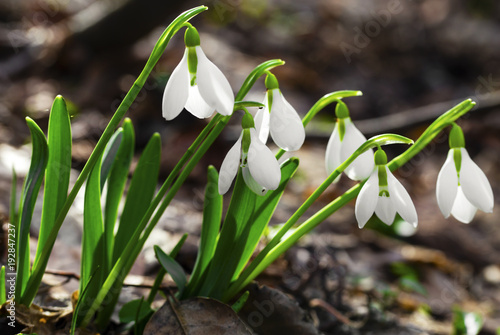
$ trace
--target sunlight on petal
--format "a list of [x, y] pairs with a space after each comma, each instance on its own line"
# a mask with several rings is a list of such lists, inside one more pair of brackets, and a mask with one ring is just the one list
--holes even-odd
[[393, 202], [391, 197], [381, 196], [379, 196], [378, 199], [377, 205], [375, 209], [375, 213], [379, 219], [383, 222], [388, 225], [392, 225], [394, 221], [396, 213], [396, 208]]
[[358, 196], [355, 206], [355, 216], [358, 223], [359, 228], [363, 228], [366, 223], [372, 216], [377, 206], [379, 189], [378, 180], [378, 172], [375, 168], [371, 175], [362, 188]]
[[238, 171], [240, 165], [241, 151], [241, 145], [242, 137], [240, 134], [240, 137], [230, 150], [228, 152], [222, 163], [220, 170], [218, 188], [221, 195], [226, 193], [229, 189]]
[[450, 149], [447, 156], [446, 160], [439, 173], [437, 178], [436, 189], [436, 196], [438, 205], [444, 217], [448, 218], [451, 212], [457, 194], [458, 186], [458, 178], [454, 160], [453, 149]]
[[451, 214], [459, 221], [463, 223], [470, 223], [475, 215], [477, 208], [469, 202], [465, 196], [461, 186], [459, 186], [458, 189], [456, 199], [451, 211]]
[[401, 183], [397, 180], [388, 168], [386, 167], [387, 174], [388, 180], [388, 185], [390, 197], [395, 207], [395, 209], [405, 221], [411, 224], [416, 227], [418, 223], [418, 218], [416, 210], [412, 200], [408, 193]]
[[208, 59], [202, 50], [200, 46], [196, 46], [196, 51], [198, 59], [197, 82], [199, 89], [201, 95], [206, 102], [219, 113], [223, 115], [232, 115], [234, 104], [234, 95], [231, 86], [221, 70]]
[[274, 142], [283, 149], [289, 151], [295, 151], [300, 149], [305, 139], [305, 131], [301, 119], [295, 110], [286, 100], [278, 89], [273, 89], [273, 101], [270, 116], [270, 132]]
[[[366, 140], [364, 136], [355, 126], [350, 119], [345, 119], [345, 134], [341, 145], [340, 156], [341, 163], [351, 156]], [[363, 180], [369, 177], [374, 167], [373, 150], [370, 149], [361, 155], [352, 163], [346, 168], [345, 172], [348, 177], [353, 180]]]
[[255, 129], [250, 129], [251, 141], [248, 153], [248, 164], [250, 172], [257, 183], [268, 189], [273, 190], [278, 187], [281, 179], [281, 173], [279, 164], [271, 150], [259, 140]]
[[484, 172], [473, 162], [465, 148], [461, 148], [462, 158], [460, 177], [460, 183], [465, 196], [471, 204], [483, 211], [489, 213], [493, 211], [494, 201], [493, 192], [490, 184]]
[[[336, 123], [327, 145], [325, 159], [325, 166], [328, 176], [341, 164], [340, 157], [340, 146], [341, 144], [338, 129], [338, 123]], [[339, 177], [335, 180], [338, 181]]]
[[189, 90], [188, 92], [189, 84], [189, 73], [187, 63], [187, 47], [182, 59], [172, 73], [166, 85], [163, 97], [162, 106], [163, 117], [167, 120], [171, 120], [178, 116], [183, 109], [188, 98]]

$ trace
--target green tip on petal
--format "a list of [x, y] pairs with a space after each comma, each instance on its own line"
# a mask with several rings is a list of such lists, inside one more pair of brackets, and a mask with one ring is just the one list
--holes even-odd
[[265, 81], [265, 85], [268, 90], [278, 89], [279, 88], [279, 84], [277, 79], [276, 76], [269, 72], [267, 72], [267, 75]]
[[255, 126], [254, 120], [252, 116], [249, 112], [245, 110], [245, 114], [243, 116], [241, 124], [243, 129], [245, 129], [254, 128]]
[[339, 100], [338, 99], [335, 111], [336, 117], [340, 119], [344, 119], [350, 117], [349, 111], [346, 105], [343, 101]]
[[192, 47], [199, 46], [200, 44], [200, 38], [197, 29], [192, 26], [191, 26], [186, 29], [184, 40], [185, 40], [185, 45], [188, 47]]
[[380, 149], [378, 149], [375, 153], [374, 158], [376, 166], [377, 165], [383, 165], [387, 164], [387, 156], [384, 150]]
[[449, 135], [449, 144], [450, 148], [461, 148], [465, 147], [465, 141], [463, 132], [460, 126], [459, 127], [456, 123], [452, 123], [452, 128]]

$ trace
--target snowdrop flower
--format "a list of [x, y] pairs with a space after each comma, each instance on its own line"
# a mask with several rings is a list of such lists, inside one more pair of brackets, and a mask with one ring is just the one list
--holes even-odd
[[272, 152], [259, 138], [257, 134], [252, 116], [247, 112], [242, 121], [243, 130], [239, 138], [227, 154], [221, 165], [218, 184], [219, 194], [225, 194], [231, 186], [232, 182], [236, 176], [240, 166], [242, 167], [242, 172], [245, 183], [251, 190], [260, 195], [266, 194], [268, 190], [275, 190], [279, 185], [281, 178], [281, 173], [279, 164]]
[[233, 113], [234, 98], [232, 90], [229, 83], [223, 74], [206, 56], [200, 46], [200, 39], [197, 30], [191, 26], [186, 30], [185, 37], [186, 50], [181, 61], [171, 74], [166, 86], [163, 97], [163, 117], [167, 120], [171, 120], [178, 116], [181, 111], [185, 108], [192, 114], [199, 118], [208, 118], [213, 114], [215, 110], [222, 115], [229, 115]]
[[[328, 143], [326, 151], [325, 164], [327, 173], [331, 174], [335, 169], [358, 149], [366, 140], [365, 136], [357, 129], [351, 120], [348, 109], [344, 102], [338, 100], [335, 112], [337, 117], [337, 121]], [[368, 150], [357, 158], [345, 171], [348, 177], [353, 180], [363, 180], [369, 177], [374, 167], [373, 154], [373, 150]], [[338, 177], [334, 182], [338, 181]]]
[[301, 119], [296, 111], [288, 102], [281, 93], [277, 79], [272, 73], [268, 73], [265, 82], [267, 90], [263, 104], [266, 106], [259, 110], [255, 117], [256, 128], [259, 138], [262, 143], [266, 143], [270, 132], [273, 141], [281, 148], [288, 151], [295, 151], [300, 149], [305, 139], [305, 131]]
[[384, 151], [380, 149], [375, 153], [375, 168], [366, 182], [363, 186], [358, 196], [355, 207], [355, 214], [359, 228], [363, 228], [366, 223], [371, 217], [375, 213], [380, 220], [388, 225], [392, 224], [397, 212], [407, 222], [411, 224], [415, 227], [417, 226], [417, 214], [413, 203], [409, 195], [400, 182], [396, 179], [387, 166], [387, 157]]
[[465, 147], [465, 142], [462, 130], [458, 125], [453, 124], [449, 139], [450, 147], [446, 160], [438, 175], [437, 182], [436, 193], [438, 205], [445, 218], [448, 218], [451, 214], [459, 221], [463, 223], [467, 223], [471, 222], [478, 208], [490, 214], [493, 210], [494, 202], [492, 189], [487, 178], [483, 172], [471, 159]]

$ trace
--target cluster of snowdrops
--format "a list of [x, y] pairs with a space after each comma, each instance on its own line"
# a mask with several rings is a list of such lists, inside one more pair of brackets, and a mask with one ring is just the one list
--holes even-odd
[[[278, 59], [263, 62], [253, 69], [235, 95], [226, 77], [203, 53], [198, 32], [188, 21], [208, 8], [201, 5], [180, 14], [165, 30], [158, 40], [144, 68], [115, 112], [73, 186], [69, 189], [72, 143], [70, 118], [64, 99], [58, 95], [51, 107], [47, 137], [33, 119], [26, 118], [32, 137], [33, 152], [30, 170], [25, 180], [19, 205], [16, 199], [16, 177], [14, 173], [11, 203], [11, 223], [15, 228], [16, 287], [14, 300], [0, 299], [0, 304], [31, 306], [39, 290], [57, 235], [81, 187], [86, 183], [85, 194], [80, 286], [70, 333], [93, 324], [98, 329], [105, 329], [115, 309], [123, 282], [162, 215], [193, 169], [221, 133], [235, 111], [243, 111], [241, 134], [226, 156], [218, 173], [214, 167], [208, 167], [200, 241], [196, 262], [189, 277], [175, 259], [187, 236], [183, 237], [168, 254], [155, 245], [155, 253], [162, 267], [147, 298], [130, 302], [124, 308], [136, 325], [144, 325], [154, 312], [152, 305], [166, 272], [170, 274], [178, 286], [176, 297], [182, 300], [202, 296], [230, 302], [239, 296], [244, 299], [246, 286], [302, 237], [356, 197], [355, 215], [360, 229], [375, 215], [388, 226], [394, 223], [398, 214], [405, 222], [417, 227], [417, 213], [409, 194], [392, 173], [421, 151], [442, 131], [451, 127], [449, 134], [450, 151], [438, 176], [436, 191], [438, 204], [445, 218], [451, 215], [465, 223], [471, 222], [478, 208], [487, 213], [493, 210], [493, 192], [485, 175], [467, 154], [462, 129], [454, 122], [473, 108], [475, 103], [468, 99], [451, 108], [431, 123], [416, 141], [394, 134], [382, 134], [367, 140], [353, 124], [344, 98], [362, 95], [359, 91], [340, 91], [327, 94], [318, 100], [302, 119], [280, 91], [278, 79], [269, 71], [285, 63]], [[134, 125], [125, 116], [171, 39], [184, 27], [186, 48], [182, 59], [169, 78], [163, 97], [163, 116], [168, 120], [174, 119], [185, 109], [198, 118], [210, 120], [172, 170], [158, 191], [157, 186], [162, 144], [159, 134], [154, 134], [142, 153], [132, 177], [128, 178], [135, 145]], [[317, 113], [331, 104], [335, 104], [336, 123], [326, 149], [325, 165], [328, 176], [254, 256], [256, 250], [288, 183], [298, 168], [298, 158], [283, 153], [298, 151], [305, 141], [305, 127]], [[299, 221], [318, 198], [342, 173], [360, 182], [301, 222]], [[38, 193], [43, 183], [44, 195], [38, 243], [33, 263], [30, 258], [30, 228]], [[245, 97], [256, 81], [264, 76], [267, 90], [262, 102], [246, 101]], [[381, 146], [392, 144], [411, 144], [403, 153], [389, 161]], [[224, 218], [222, 196], [229, 191], [234, 181], [232, 196]], [[269, 135], [280, 149], [276, 155], [266, 146]], [[0, 287], [5, 287], [5, 276], [0, 273]]]
[[[295, 151], [300, 149], [305, 139], [305, 130], [299, 115], [282, 94], [276, 77], [268, 71], [265, 83], [267, 89], [262, 106], [253, 116], [244, 108], [241, 136], [227, 154], [221, 166], [218, 187], [220, 194], [226, 194], [240, 167], [247, 186], [257, 194], [264, 194], [269, 190], [274, 190], [279, 186], [281, 175], [279, 162], [266, 144], [270, 133], [275, 144], [286, 151]], [[234, 98], [231, 87], [224, 75], [205, 55], [200, 45], [200, 39], [195, 27], [191, 26], [186, 30], [185, 37], [186, 50], [182, 59], [173, 72], [164, 92], [163, 103], [163, 116], [168, 120], [175, 118], [184, 108], [198, 118], [212, 117], [214, 110], [223, 115], [229, 115], [233, 112]], [[456, 123], [452, 123], [449, 140], [450, 149], [446, 160], [438, 176], [436, 191], [439, 208], [446, 218], [452, 215], [461, 222], [469, 223], [473, 218], [478, 208], [486, 212], [492, 212], [494, 203], [492, 189], [484, 173], [471, 159], [465, 147], [464, 135], [461, 129]], [[350, 179], [357, 181], [367, 180], [360, 192], [355, 207], [355, 216], [361, 229], [374, 213], [383, 222], [389, 225], [393, 223], [397, 212], [408, 223], [417, 226], [417, 214], [409, 194], [387, 167], [387, 156], [379, 146], [377, 151], [367, 150], [354, 160], [344, 171]], [[339, 98], [336, 108], [337, 121], [327, 146], [325, 161], [326, 171], [329, 175], [346, 160], [367, 140], [352, 122], [347, 106]]]

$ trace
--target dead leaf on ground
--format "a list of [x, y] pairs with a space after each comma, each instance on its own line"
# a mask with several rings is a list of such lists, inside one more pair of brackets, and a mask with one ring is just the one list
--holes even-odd
[[178, 302], [167, 301], [152, 317], [146, 326], [144, 331], [144, 335], [161, 335], [165, 334], [174, 335], [209, 335], [213, 334], [222, 335], [252, 335], [253, 333], [239, 318], [233, 310], [227, 305], [215, 300], [206, 298], [192, 298], [194, 299], [185, 300]]

